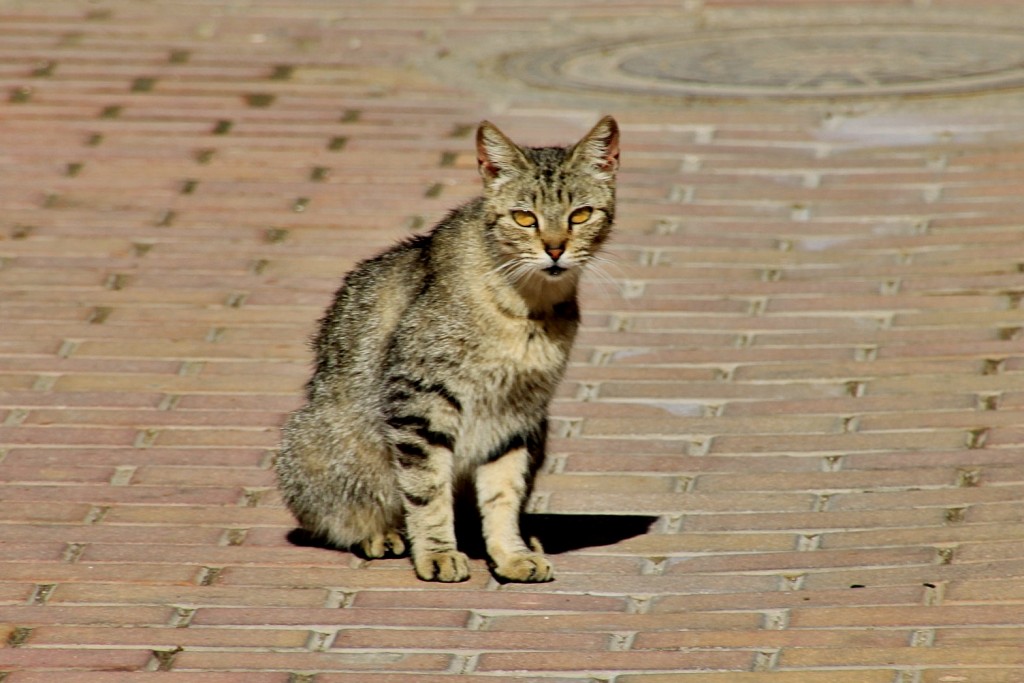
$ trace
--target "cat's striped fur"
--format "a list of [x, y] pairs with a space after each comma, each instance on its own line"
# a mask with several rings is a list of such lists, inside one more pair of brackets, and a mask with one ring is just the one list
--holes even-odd
[[428, 235], [411, 238], [349, 272], [315, 337], [316, 369], [307, 386], [307, 403], [288, 418], [276, 468], [283, 497], [303, 527], [340, 547], [354, 547], [370, 558], [410, 551], [417, 575], [425, 580], [462, 581], [469, 576], [467, 557], [457, 549], [453, 523], [453, 497], [461, 483], [472, 483], [482, 515], [482, 529], [494, 574], [507, 581], [547, 581], [553, 577], [552, 565], [539, 551], [527, 547], [519, 533], [519, 514], [544, 455], [548, 405], [565, 368], [579, 321], [576, 292], [582, 269], [607, 239], [613, 223], [619, 128], [612, 117], [604, 117], [578, 144], [568, 147], [519, 148], [488, 121], [477, 129], [477, 152], [484, 194], [449, 213]]

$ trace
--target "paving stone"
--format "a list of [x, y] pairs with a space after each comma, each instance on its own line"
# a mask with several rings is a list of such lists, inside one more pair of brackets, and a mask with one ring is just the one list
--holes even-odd
[[[867, 683], [1020, 682], [1023, 581], [1024, 391], [1020, 170], [1024, 160], [1021, 13], [1004, 0], [870, 3], [623, 0], [589, 3], [220, 0], [205, 3], [53, 0], [45, 4], [0, 2], [0, 469], [0, 680], [39, 683], [63, 677], [108, 683], [186, 680], [198, 683], [437, 683], [453, 679], [560, 683]], [[623, 131], [616, 238], [582, 290], [583, 329], [552, 410], [550, 449], [524, 522], [552, 553], [557, 580], [532, 587], [498, 583], [477, 552], [470, 582], [443, 586], [417, 581], [405, 558], [373, 560], [303, 541], [275, 489], [271, 464], [284, 416], [299, 405], [310, 362], [306, 342], [345, 271], [399, 239], [425, 230], [478, 190], [472, 134], [483, 118], [531, 145], [576, 140], [602, 112], [616, 114]]]

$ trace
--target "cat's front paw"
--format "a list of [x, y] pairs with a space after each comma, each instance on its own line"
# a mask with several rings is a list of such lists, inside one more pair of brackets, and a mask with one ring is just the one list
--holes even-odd
[[420, 579], [428, 581], [453, 582], [461, 582], [467, 580], [470, 574], [468, 557], [463, 553], [455, 550], [414, 555], [413, 560], [416, 573]]
[[554, 577], [553, 564], [542, 555], [537, 553], [523, 553], [508, 556], [494, 566], [494, 573], [501, 580], [512, 582], [530, 583], [551, 581]]

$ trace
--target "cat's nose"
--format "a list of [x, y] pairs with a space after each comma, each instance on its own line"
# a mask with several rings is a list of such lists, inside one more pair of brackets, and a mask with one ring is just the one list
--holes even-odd
[[545, 247], [546, 253], [550, 256], [553, 261], [557, 261], [564, 252], [564, 247]]

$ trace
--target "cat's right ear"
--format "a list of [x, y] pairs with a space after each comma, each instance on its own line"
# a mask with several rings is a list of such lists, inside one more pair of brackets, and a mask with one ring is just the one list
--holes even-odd
[[608, 181], [612, 179], [619, 166], [619, 126], [612, 116], [604, 116], [594, 127], [572, 150], [572, 159], [581, 163], [601, 180]]
[[499, 184], [503, 181], [521, 173], [528, 165], [525, 157], [520, 149], [494, 125], [487, 121], [482, 121], [477, 131], [476, 142], [478, 169], [486, 187], [491, 187]]

